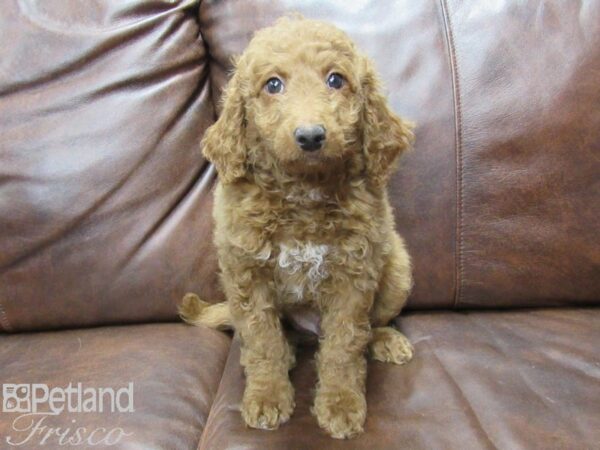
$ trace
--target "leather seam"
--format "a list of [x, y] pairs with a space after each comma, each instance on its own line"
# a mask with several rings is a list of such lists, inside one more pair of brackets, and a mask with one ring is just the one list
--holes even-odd
[[462, 295], [462, 287], [464, 260], [463, 235], [463, 169], [462, 134], [462, 110], [461, 95], [459, 77], [459, 68], [453, 30], [448, 7], [447, 0], [440, 0], [443, 18], [443, 23], [448, 49], [449, 61], [452, 79], [455, 123], [455, 143], [456, 165], [456, 226], [455, 230], [456, 248], [455, 253], [454, 302], [453, 307], [457, 308], [461, 301]]
[[2, 302], [0, 302], [0, 328], [5, 331], [8, 332], [12, 331], [12, 327], [9, 320], [8, 321], [8, 316], [5, 309], [2, 304]]
[[210, 408], [198, 443], [197, 450], [204, 450], [204, 443], [206, 436], [206, 431], [211, 421], [214, 414], [214, 407], [215, 401], [219, 396], [223, 383], [225, 374], [231, 354], [232, 349], [234, 342], [235, 334], [230, 340], [228, 351], [223, 366], [217, 388], [211, 402]]

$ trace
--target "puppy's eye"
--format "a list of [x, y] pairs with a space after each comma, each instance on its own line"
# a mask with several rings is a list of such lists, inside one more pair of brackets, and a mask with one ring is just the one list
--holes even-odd
[[341, 74], [337, 73], [331, 73], [328, 77], [326, 81], [327, 86], [333, 89], [341, 89], [343, 86], [345, 81], [343, 76]]
[[266, 81], [265, 87], [266, 91], [270, 94], [277, 94], [282, 92], [284, 87], [283, 81], [277, 77], [273, 77]]

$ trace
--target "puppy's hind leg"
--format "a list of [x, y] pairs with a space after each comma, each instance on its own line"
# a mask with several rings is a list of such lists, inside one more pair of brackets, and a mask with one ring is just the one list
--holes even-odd
[[370, 357], [375, 360], [383, 362], [392, 363], [400, 365], [407, 363], [412, 359], [414, 352], [414, 348], [408, 339], [399, 331], [392, 327], [378, 327], [372, 329], [372, 333], [368, 348]]
[[393, 232], [392, 240], [392, 250], [384, 267], [377, 296], [371, 314], [372, 332], [368, 348], [371, 358], [378, 361], [404, 364], [412, 359], [414, 350], [408, 339], [396, 328], [386, 325], [399, 314], [406, 301], [412, 285], [410, 258], [405, 248], [403, 240], [397, 233]]

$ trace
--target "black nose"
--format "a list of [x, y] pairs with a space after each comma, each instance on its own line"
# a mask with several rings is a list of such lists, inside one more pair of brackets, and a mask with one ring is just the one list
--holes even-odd
[[299, 127], [294, 131], [294, 135], [296, 142], [302, 150], [312, 152], [320, 149], [325, 141], [326, 137], [326, 129], [321, 125], [312, 125], [310, 126], [303, 126]]

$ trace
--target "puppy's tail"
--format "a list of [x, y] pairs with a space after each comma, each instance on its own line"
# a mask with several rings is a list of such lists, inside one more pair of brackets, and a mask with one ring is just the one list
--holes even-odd
[[224, 330], [228, 330], [233, 329], [233, 322], [226, 302], [211, 304], [200, 299], [196, 294], [188, 293], [183, 298], [181, 303], [178, 308], [179, 316], [187, 323], [195, 326], [204, 325], [215, 329]]

